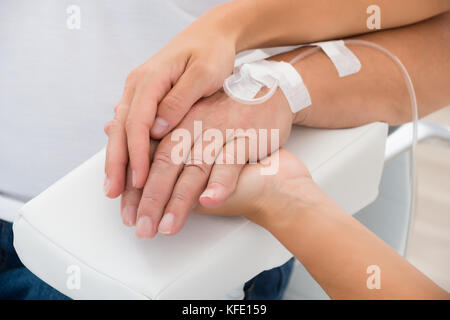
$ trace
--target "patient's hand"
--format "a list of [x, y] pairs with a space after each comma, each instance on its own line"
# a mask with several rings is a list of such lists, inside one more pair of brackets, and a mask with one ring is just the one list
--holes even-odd
[[[251, 150], [249, 142], [251, 138], [244, 136], [235, 131], [238, 137], [227, 134], [226, 129], [253, 130], [258, 141], [251, 142], [257, 144], [261, 142], [267, 149], [266, 155], [278, 149], [288, 138], [292, 125], [293, 115], [283, 94], [279, 91], [268, 101], [259, 105], [244, 105], [229, 98], [222, 90], [209, 97], [201, 100], [195, 104], [176, 129], [162, 139], [155, 152], [146, 184], [139, 199], [139, 191], [131, 192], [131, 196], [125, 191], [123, 202], [126, 203], [128, 224], [132, 224], [135, 219], [130, 212], [137, 212], [136, 234], [143, 239], [153, 237], [157, 231], [166, 234], [175, 234], [182, 228], [189, 213], [199, 200], [204, 207], [217, 207], [233, 193], [241, 171], [248, 159], [259, 160], [261, 153]], [[184, 164], [180, 151], [182, 145], [190, 163]], [[280, 141], [271, 141], [271, 133], [273, 129], [278, 130], [279, 137], [273, 138]], [[244, 141], [244, 149], [235, 150], [239, 144], [238, 140]], [[267, 143], [262, 140], [264, 133], [258, 129], [266, 129]], [[213, 139], [207, 135], [213, 132], [207, 129], [215, 129], [215, 135]], [[201, 129], [196, 131], [193, 127], [201, 121]], [[180, 139], [180, 133], [184, 133], [189, 139]], [[204, 132], [203, 140], [198, 138], [197, 134]], [[226, 163], [220, 164], [215, 160], [220, 159]]]

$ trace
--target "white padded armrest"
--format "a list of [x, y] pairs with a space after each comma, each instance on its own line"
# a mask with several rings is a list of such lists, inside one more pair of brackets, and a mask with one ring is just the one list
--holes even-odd
[[[105, 197], [102, 189], [103, 181], [104, 150], [96, 155], [56, 183], [24, 206], [14, 224], [14, 245], [23, 263], [34, 273], [55, 288], [75, 299], [107, 298], [112, 299], [218, 299], [264, 270], [281, 265], [291, 257], [290, 253], [267, 231], [243, 218], [237, 217], [219, 217], [191, 214], [184, 228], [178, 235], [169, 237], [161, 235], [149, 240], [140, 240], [135, 237], [134, 228], [125, 227], [121, 222], [118, 199], [110, 200]], [[376, 198], [383, 165], [387, 125], [379, 123], [374, 123], [362, 127], [342, 130], [325, 130], [294, 128], [286, 147], [301, 159], [309, 168], [316, 182], [345, 209], [353, 214]], [[66, 286], [69, 276], [66, 272], [69, 266], [76, 266], [80, 272], [80, 289], [71, 290]]]

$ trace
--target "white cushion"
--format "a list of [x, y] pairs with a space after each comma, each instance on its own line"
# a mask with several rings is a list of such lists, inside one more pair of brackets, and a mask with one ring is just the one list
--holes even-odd
[[[104, 149], [96, 155], [56, 183], [24, 206], [14, 224], [14, 245], [22, 261], [32, 272], [63, 293], [75, 299], [107, 298], [116, 299], [218, 299], [264, 270], [279, 266], [292, 256], [269, 232], [241, 217], [225, 217], [205, 216], [192, 213], [183, 229], [178, 235], [170, 237], [159, 235], [149, 240], [140, 240], [135, 237], [134, 228], [125, 227], [121, 222], [118, 199], [110, 200], [105, 197], [102, 190], [103, 182]], [[301, 159], [309, 168], [316, 182], [347, 211], [353, 214], [376, 198], [383, 164], [387, 125], [380, 123], [374, 123], [360, 127], [342, 130], [324, 130], [295, 127], [286, 147]], [[71, 265], [80, 269], [80, 289], [73, 289], [67, 285]]]

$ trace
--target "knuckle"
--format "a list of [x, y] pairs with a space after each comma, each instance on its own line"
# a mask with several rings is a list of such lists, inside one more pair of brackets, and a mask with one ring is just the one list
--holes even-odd
[[218, 69], [215, 65], [215, 64], [204, 62], [197, 62], [195, 66], [195, 68], [196, 72], [197, 72], [204, 76], [215, 76], [217, 73], [217, 69]]
[[121, 203], [122, 207], [130, 206], [134, 206], [138, 207], [139, 203], [139, 201], [141, 197], [137, 195], [135, 191], [125, 188], [123, 192], [122, 193]]
[[180, 97], [175, 93], [171, 93], [165, 97], [161, 105], [161, 107], [165, 109], [168, 114], [177, 113], [179, 113], [183, 111], [184, 107], [183, 99]]
[[171, 158], [171, 154], [165, 151], [157, 151], [159, 152], [155, 153], [153, 160], [153, 164], [154, 166], [163, 167], [167, 167], [174, 164]]
[[126, 86], [130, 86], [134, 84], [136, 81], [140, 73], [140, 71], [139, 66], [138, 68], [134, 69], [128, 74], [125, 82], [126, 84]]
[[222, 189], [229, 191], [233, 191], [235, 188], [237, 180], [230, 177], [229, 178], [225, 177], [212, 177], [209, 182], [209, 186], [217, 186], [221, 188]]
[[111, 123], [111, 121], [108, 121], [104, 126], [104, 131], [107, 136], [108, 134]]
[[154, 64], [144, 64], [138, 72], [139, 72], [139, 77], [143, 79], [147, 79], [151, 77], [156, 74], [157, 74], [158, 70], [152, 65]]
[[122, 194], [122, 203], [126, 205], [128, 204], [132, 204], [134, 199], [133, 198], [136, 192], [136, 189], [132, 188], [127, 185], [126, 185], [124, 190]]
[[209, 181], [209, 186], [217, 186], [221, 188], [221, 189], [225, 189], [226, 190], [230, 188], [229, 184], [223, 181], [217, 180], [218, 179], [214, 179]]
[[112, 120], [105, 125], [105, 130], [106, 128], [108, 132], [113, 133], [118, 133], [123, 132], [124, 126], [123, 128], [123, 124], [116, 118]]
[[133, 119], [129, 117], [126, 120], [125, 125], [126, 131], [129, 132], [133, 128], [135, 123]]
[[208, 80], [204, 89], [206, 90], [206, 94], [209, 95], [213, 93], [223, 85], [222, 80], [220, 76], [222, 72], [216, 64], [204, 61], [206, 62], [197, 62], [194, 67], [196, 75], [197, 73], [199, 77], [207, 78]]
[[146, 207], [161, 208], [163, 205], [161, 198], [152, 193], [147, 193], [145, 191], [142, 195], [142, 199], [140, 200], [145, 201]]
[[125, 127], [127, 132], [129, 132], [133, 130], [134, 128], [138, 128], [138, 127], [143, 124], [141, 123], [140, 122], [135, 120], [134, 117], [130, 117], [130, 116], [126, 119], [125, 123]]
[[179, 191], [174, 191], [172, 195], [172, 199], [173, 201], [182, 202], [187, 202], [189, 201], [189, 197], [187, 196], [186, 192], [184, 192], [177, 190]]
[[225, 181], [217, 179], [213, 179], [209, 181], [208, 186], [208, 187], [210, 186], [214, 187], [216, 186], [228, 193], [234, 191], [236, 184], [231, 181]]
[[145, 119], [137, 117], [139, 116], [137, 115], [129, 114], [126, 120], [125, 121], [125, 127], [127, 132], [129, 132], [134, 129], [142, 130], [146, 132], [150, 133], [151, 122]]
[[186, 164], [186, 167], [194, 171], [193, 174], [193, 175], [197, 175], [208, 176], [209, 172], [209, 166], [205, 163], [204, 162], [198, 163], [196, 160], [194, 163]]

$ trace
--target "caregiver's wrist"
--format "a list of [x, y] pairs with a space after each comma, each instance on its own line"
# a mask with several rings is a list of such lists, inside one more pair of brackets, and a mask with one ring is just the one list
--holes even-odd
[[281, 232], [300, 220], [305, 220], [305, 222], [313, 215], [320, 214], [327, 211], [327, 208], [333, 206], [333, 202], [315, 183], [310, 177], [304, 177], [292, 184], [287, 183], [284, 188], [267, 195], [263, 195], [253, 204], [254, 209], [247, 218], [263, 227], [272, 233]]
[[234, 48], [236, 54], [244, 50], [241, 46], [240, 39], [242, 38], [243, 26], [243, 22], [242, 13], [239, 12], [237, 7], [233, 1], [219, 5], [208, 11], [193, 23], [199, 26], [202, 32], [209, 31], [227, 40]]
[[265, 45], [266, 38], [270, 37], [269, 33], [260, 31], [261, 20], [260, 16], [263, 12], [268, 11], [261, 6], [261, 2], [249, 0], [236, 0], [232, 1], [229, 1], [210, 10], [203, 16], [201, 18], [206, 18], [213, 22], [214, 26], [223, 34], [224, 34], [234, 42], [236, 53], [247, 50], [266, 46]]

